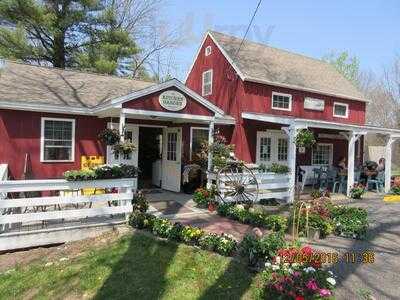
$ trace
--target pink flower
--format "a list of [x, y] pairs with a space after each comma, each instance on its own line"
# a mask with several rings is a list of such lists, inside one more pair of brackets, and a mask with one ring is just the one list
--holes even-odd
[[298, 271], [294, 271], [293, 274], [294, 277], [298, 277], [302, 274]]
[[328, 297], [332, 295], [330, 294], [332, 294], [330, 290], [326, 289], [320, 289], [320, 290], [319, 292], [321, 297]]
[[313, 279], [311, 279], [306, 285], [306, 287], [310, 290], [314, 291], [318, 289], [318, 287], [316, 281]]

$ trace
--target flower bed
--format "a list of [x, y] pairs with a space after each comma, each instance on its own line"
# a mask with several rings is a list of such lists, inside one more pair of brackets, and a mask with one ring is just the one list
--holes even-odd
[[283, 216], [277, 215], [273, 215], [267, 214], [263, 212], [255, 210], [251, 208], [247, 209], [242, 205], [224, 204], [220, 204], [217, 209], [218, 214], [238, 221], [242, 223], [249, 224], [256, 226], [262, 227], [270, 230], [277, 231], [285, 231], [287, 228], [287, 218]]
[[96, 167], [92, 169], [86, 170], [72, 170], [64, 172], [64, 178], [69, 181], [79, 181], [96, 180], [107, 179], [130, 178], [136, 178], [138, 174], [138, 170], [135, 166], [120, 164], [122, 165], [111, 165], [113, 166], [105, 165]]
[[298, 300], [305, 299], [315, 299], [328, 298], [333, 296], [333, 291], [336, 285], [336, 281], [332, 272], [321, 268], [321, 262], [313, 258], [318, 257], [312, 247], [304, 247], [302, 248], [286, 248], [280, 249], [272, 261], [265, 264], [265, 269], [263, 272], [263, 277], [266, 282], [265, 291], [265, 295], [270, 299], [294, 299]]
[[358, 239], [363, 239], [366, 237], [368, 226], [368, 215], [366, 210], [361, 208], [341, 206], [336, 206], [331, 209], [331, 217], [335, 227], [334, 231], [336, 235]]

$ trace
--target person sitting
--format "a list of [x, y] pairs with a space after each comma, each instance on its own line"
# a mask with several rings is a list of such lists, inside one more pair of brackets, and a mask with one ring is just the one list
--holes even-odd
[[378, 164], [378, 165], [376, 169], [376, 171], [381, 172], [385, 170], [385, 158], [380, 158]]
[[339, 175], [340, 173], [344, 174], [342, 173], [347, 173], [347, 168], [346, 157], [342, 156], [344, 157], [341, 157], [337, 166], [338, 167]]

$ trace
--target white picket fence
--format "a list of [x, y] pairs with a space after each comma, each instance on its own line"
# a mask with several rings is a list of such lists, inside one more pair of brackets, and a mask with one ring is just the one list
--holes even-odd
[[[260, 201], [262, 199], [278, 199], [287, 200], [290, 195], [290, 188], [289, 184], [290, 180], [290, 174], [265, 173], [257, 171], [253, 171], [257, 181], [258, 185], [258, 194], [257, 201]], [[220, 196], [226, 200], [224, 201], [229, 201], [229, 197], [225, 197], [224, 193], [225, 191], [222, 186], [219, 191]], [[226, 174], [226, 177], [221, 181], [228, 181], [232, 178], [235, 178], [236, 174]], [[210, 180], [216, 181], [217, 177], [217, 173], [209, 173], [208, 175]], [[247, 188], [251, 189], [255, 189], [256, 185], [248, 184]]]
[[[25, 224], [34, 222], [43, 224], [47, 221], [52, 221], [57, 220], [61, 222], [85, 218], [104, 216], [108, 216], [118, 214], [129, 214], [132, 210], [131, 202], [133, 195], [137, 188], [137, 178], [125, 178], [123, 179], [115, 179], [71, 182], [64, 180], [28, 180], [0, 181], [0, 194], [15, 193], [21, 196], [35, 194], [29, 192], [59, 191], [59, 195], [55, 196], [15, 198], [0, 199], [0, 229], [12, 228], [14, 224], [19, 224], [19, 228]], [[81, 195], [82, 189], [95, 189], [110, 189], [115, 188], [116, 193], [108, 193], [93, 195]]]

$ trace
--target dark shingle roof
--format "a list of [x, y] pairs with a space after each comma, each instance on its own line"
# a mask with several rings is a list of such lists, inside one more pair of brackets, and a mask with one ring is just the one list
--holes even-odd
[[211, 36], [224, 51], [228, 57], [232, 60], [246, 80], [264, 82], [273, 85], [279, 85], [307, 90], [329, 95], [333, 95], [359, 100], [366, 101], [364, 95], [349, 81], [331, 65], [323, 61], [271, 47], [265, 45], [245, 40], [236, 58], [237, 51], [243, 39], [213, 31], [209, 31]]
[[0, 72], [0, 101], [5, 101], [57, 105], [86, 108], [94, 107], [107, 101], [153, 85], [155, 83], [103, 75], [66, 70], [55, 68], [37, 66], [14, 62], [6, 60], [4, 66]]

